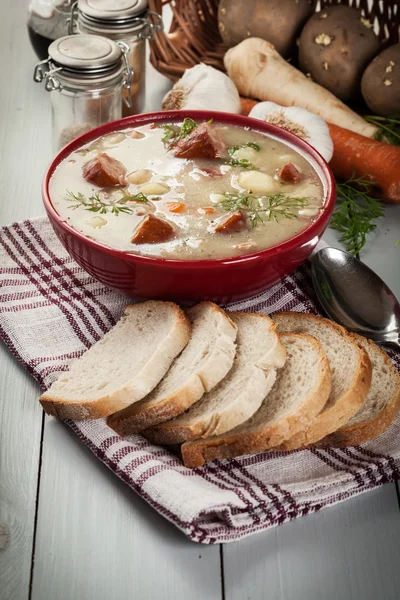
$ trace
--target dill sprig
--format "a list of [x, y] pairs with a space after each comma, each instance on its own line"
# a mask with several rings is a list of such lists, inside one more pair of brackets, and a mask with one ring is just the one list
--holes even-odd
[[133, 214], [133, 208], [125, 204], [129, 202], [148, 202], [148, 198], [144, 194], [140, 192], [134, 195], [125, 195], [110, 202], [105, 202], [98, 192], [86, 198], [81, 192], [75, 194], [72, 192], [67, 190], [67, 198], [74, 203], [67, 207], [73, 209], [81, 207], [89, 211], [101, 214], [111, 213], [117, 216], [121, 213], [128, 214]]
[[256, 227], [258, 223], [263, 223], [271, 220], [278, 222], [280, 218], [293, 219], [297, 217], [296, 209], [300, 209], [305, 207], [311, 198], [303, 197], [299, 198], [288, 196], [282, 192], [274, 194], [258, 197], [254, 195], [241, 192], [236, 193], [224, 192], [225, 199], [215, 205], [227, 211], [235, 211], [240, 210], [246, 213], [253, 227]]
[[[162, 127], [164, 131], [164, 135], [162, 138], [162, 142], [168, 145], [190, 134], [198, 125], [193, 119], [189, 118], [185, 118], [180, 126], [175, 124], [163, 124]], [[211, 119], [208, 123], [212, 123]]]
[[348, 252], [356, 256], [365, 245], [367, 235], [376, 229], [377, 225], [374, 220], [384, 217], [384, 206], [378, 199], [374, 198], [370, 195], [370, 188], [373, 183], [362, 178], [358, 179], [352, 178], [346, 182], [337, 182], [337, 198], [335, 210], [330, 222], [330, 227], [340, 232], [341, 236], [339, 240], [345, 247]]
[[261, 148], [259, 145], [253, 142], [248, 142], [242, 145], [235, 146], [228, 148], [228, 153], [231, 158], [230, 159], [229, 164], [232, 166], [236, 166], [241, 167], [247, 169], [257, 169], [248, 159], [235, 159], [234, 156], [235, 153], [242, 148], [250, 147], [254, 149], [255, 151], [259, 152]]
[[235, 167], [241, 167], [247, 169], [256, 169], [256, 167], [247, 159], [237, 159], [231, 158], [228, 164]]
[[164, 134], [161, 140], [164, 144], [168, 144], [172, 142], [178, 135], [180, 129], [178, 125], [163, 124], [162, 127], [164, 131]]
[[237, 151], [242, 148], [244, 148], [249, 147], [253, 149], [258, 153], [261, 149], [259, 145], [253, 142], [247, 142], [247, 143], [240, 145], [235, 146], [228, 148], [228, 154], [231, 156]]
[[189, 118], [185, 118], [183, 121], [179, 132], [178, 139], [180, 139], [187, 136], [188, 135], [196, 128], [198, 124], [193, 119]]
[[396, 115], [391, 117], [385, 117], [372, 115], [370, 116], [364, 116], [365, 120], [370, 123], [377, 126], [379, 129], [375, 135], [375, 139], [379, 141], [387, 142], [394, 145], [400, 145], [400, 115]]

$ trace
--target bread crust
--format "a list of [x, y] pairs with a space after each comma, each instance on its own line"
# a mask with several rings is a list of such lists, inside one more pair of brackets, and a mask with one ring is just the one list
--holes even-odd
[[[222, 422], [220, 416], [216, 415], [214, 420], [210, 423], [208, 419], [181, 424], [173, 420], [162, 423], [155, 427], [143, 431], [143, 433], [152, 443], [171, 445], [178, 444], [203, 437], [205, 438], [213, 434], [218, 428]], [[250, 318], [256, 316], [258, 321], [265, 321], [267, 326], [268, 331], [276, 332], [276, 326], [269, 316], [257, 313], [252, 313], [230, 312], [232, 316], [245, 314]], [[260, 384], [266, 384], [265, 396], [273, 384], [271, 372], [266, 377], [264, 373], [262, 376], [262, 382], [250, 382], [250, 389], [243, 390], [245, 396], [253, 394], [251, 388], [253, 383], [255, 391]], [[282, 367], [286, 359], [286, 352], [277, 335], [277, 343], [272, 352], [274, 359]], [[272, 365], [271, 360], [270, 351], [256, 361], [260, 371], [265, 371], [278, 368], [278, 364]], [[238, 420], [236, 413], [232, 413], [231, 418], [231, 423], [228, 425], [225, 421], [223, 430], [232, 429], [241, 423], [244, 419]]]
[[314, 348], [316, 353], [319, 357], [319, 367], [320, 377], [312, 391], [294, 413], [280, 419], [272, 425], [246, 434], [242, 432], [236, 433], [231, 431], [217, 437], [187, 442], [182, 445], [181, 451], [184, 464], [188, 467], [198, 467], [211, 460], [226, 458], [231, 458], [245, 454], [273, 449], [280, 445], [282, 441], [294, 434], [319, 413], [327, 402], [331, 389], [331, 374], [328, 360], [320, 342], [315, 338], [307, 334], [291, 333], [281, 335], [283, 343], [287, 337], [307, 340]]
[[359, 344], [356, 338], [341, 326], [327, 319], [310, 314], [289, 312], [276, 314], [296, 319], [306, 318], [321, 323], [332, 329], [343, 338], [346, 343], [351, 343], [358, 351], [359, 358], [357, 371], [354, 376], [350, 388], [339, 397], [332, 406], [325, 407], [314, 419], [310, 426], [283, 442], [276, 450], [281, 451], [289, 451], [304, 448], [314, 444], [323, 438], [332, 433], [345, 424], [362, 406], [370, 388], [372, 373], [372, 366], [367, 353]]
[[[40, 401], [45, 412], [50, 415], [55, 416], [61, 419], [84, 420], [103, 418], [124, 408], [130, 403], [134, 389], [128, 385], [118, 390], [111, 394], [104, 395], [94, 400], [71, 401], [66, 398], [61, 398], [52, 394], [52, 386], [40, 397]], [[175, 315], [174, 334], [174, 341], [173, 343], [175, 356], [181, 352], [188, 342], [190, 338], [191, 328], [191, 324], [179, 306], [171, 302], [162, 302], [163, 305], [168, 305], [169, 309], [173, 311]], [[123, 310], [126, 315], [138, 305], [129, 305]], [[160, 305], [159, 301], [149, 301], [145, 304], [153, 304]], [[160, 375], [159, 382], [164, 375], [165, 372]]]
[[[391, 399], [375, 417], [351, 424], [345, 424], [338, 430], [318, 441], [314, 446], [322, 448], [355, 446], [368, 441], [377, 437], [387, 429], [392, 423], [400, 410], [400, 376], [393, 364], [388, 355], [371, 340], [365, 340], [375, 353], [379, 353], [390, 373], [390, 376], [397, 379], [397, 383]], [[353, 334], [357, 340], [360, 336]]]
[[[234, 411], [230, 416], [231, 422], [230, 424], [219, 415], [212, 416], [211, 422], [207, 419], [184, 425], [180, 425], [173, 422], [169, 426], [169, 422], [156, 427], [144, 431], [143, 433], [152, 443], [170, 445], [180, 444], [187, 441], [202, 438], [208, 438], [216, 432], [218, 433], [218, 428], [222, 426], [224, 432], [227, 428], [232, 429], [244, 421], [241, 417], [238, 422]], [[275, 382], [276, 374], [272, 370], [263, 381], [267, 389], [265, 395], [269, 392]], [[241, 395], [246, 399], [252, 392], [250, 384], [250, 389], [245, 389]], [[255, 389], [259, 388], [260, 382], [252, 382]]]
[[[189, 408], [202, 397], [207, 390], [199, 373], [193, 373], [181, 388], [159, 400], [156, 404], [147, 407], [146, 398], [131, 405], [108, 418], [108, 425], [121, 435], [130, 435], [155, 426], [161, 423], [174, 418]], [[226, 321], [226, 325], [231, 326], [233, 331], [237, 330], [236, 324], [232, 320], [220, 307], [210, 301], [204, 301], [186, 311], [190, 316], [190, 311], [206, 306], [221, 314]], [[220, 380], [215, 385], [226, 375], [232, 365], [234, 354], [231, 361], [221, 347], [219, 356], [211, 356], [214, 362], [219, 359], [221, 363]], [[234, 340], [236, 334], [230, 339]]]

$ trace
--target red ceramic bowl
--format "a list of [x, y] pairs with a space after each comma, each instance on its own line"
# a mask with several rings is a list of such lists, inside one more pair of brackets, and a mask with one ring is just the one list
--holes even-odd
[[[209, 111], [166, 111], [133, 116], [103, 125], [84, 134], [63, 148], [52, 162], [43, 180], [42, 193], [44, 204], [51, 223], [60, 241], [75, 261], [100, 282], [131, 297], [191, 301], [206, 299], [222, 303], [254, 296], [275, 283], [298, 267], [306, 260], [327, 227], [335, 202], [335, 182], [330, 169], [322, 157], [308, 144], [296, 136], [277, 127], [249, 117]], [[61, 218], [54, 207], [49, 192], [49, 181], [60, 162], [81, 146], [105, 134], [132, 126], [181, 120], [186, 117], [201, 121], [208, 120], [250, 128], [286, 143], [299, 151], [312, 165], [323, 183], [324, 193], [324, 209], [313, 223], [299, 234], [285, 242], [270, 248], [238, 257], [212, 260], [180, 261], [134, 255], [108, 247], [86, 237]]]

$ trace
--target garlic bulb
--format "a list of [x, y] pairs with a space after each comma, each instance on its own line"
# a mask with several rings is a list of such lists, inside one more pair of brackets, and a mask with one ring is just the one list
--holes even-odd
[[320, 117], [303, 108], [293, 106], [291, 107], [284, 107], [272, 102], [260, 102], [252, 108], [248, 116], [256, 118], [278, 126], [294, 134], [303, 139], [316, 149], [328, 163], [331, 159], [333, 154], [333, 145], [326, 122]]
[[165, 96], [162, 103], [162, 110], [169, 110], [192, 109], [197, 110], [212, 110], [239, 114], [241, 111], [241, 106], [239, 94], [234, 84], [227, 75], [209, 66], [201, 63], [191, 68], [186, 70], [182, 77]]

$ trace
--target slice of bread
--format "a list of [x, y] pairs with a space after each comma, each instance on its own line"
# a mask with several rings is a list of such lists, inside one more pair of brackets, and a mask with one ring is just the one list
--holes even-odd
[[328, 401], [321, 412], [309, 425], [289, 439], [282, 443], [279, 450], [285, 451], [302, 448], [313, 444], [327, 435], [335, 431], [347, 422], [363, 405], [370, 387], [372, 368], [368, 355], [355, 338], [342, 327], [326, 319], [303, 313], [288, 312], [286, 313], [277, 313], [273, 316], [279, 332], [292, 332], [305, 333], [315, 336], [321, 343], [329, 362], [332, 375], [332, 390]]
[[42, 396], [40, 400], [46, 413], [67, 419], [91, 419], [107, 416], [141, 399], [155, 387], [166, 373], [175, 357], [179, 354], [189, 341], [191, 328], [190, 323], [180, 308], [171, 302], [149, 301], [129, 306], [125, 309], [125, 314], [113, 328], [72, 364], [70, 370], [60, 376]]
[[396, 417], [400, 409], [400, 376], [387, 354], [370, 340], [357, 335], [356, 337], [359, 343], [368, 353], [372, 366], [372, 375], [371, 386], [363, 406], [347, 423], [335, 432], [316, 443], [317, 447], [338, 447], [355, 446], [377, 437], [389, 427]]
[[192, 325], [192, 333], [189, 343], [181, 354], [174, 362], [165, 376], [156, 388], [142, 400], [107, 418], [109, 426], [122, 435], [129, 435], [171, 419], [182, 413], [200, 399], [204, 394], [214, 388], [228, 373], [232, 366], [236, 350], [235, 341], [237, 333], [237, 327], [227, 314], [216, 305], [210, 302], [203, 302], [185, 311]]
[[181, 448], [184, 464], [189, 467], [202, 466], [204, 462], [220, 458], [230, 458], [244, 454], [273, 449], [298, 431], [304, 429], [313, 418], [321, 411], [328, 399], [331, 388], [331, 375], [328, 361], [320, 343], [313, 336], [292, 333], [281, 335], [281, 339], [286, 348], [287, 358], [285, 366], [278, 372], [275, 384], [257, 412], [249, 420], [223, 435], [185, 443]]
[[284, 365], [286, 355], [284, 347], [275, 331], [275, 325], [269, 317], [258, 314], [230, 313], [231, 317], [238, 327], [236, 354], [232, 368], [224, 380], [181, 416], [144, 431], [144, 435], [156, 443], [177, 444], [188, 440], [206, 437], [225, 432], [250, 418], [258, 409], [275, 382], [276, 370]]

